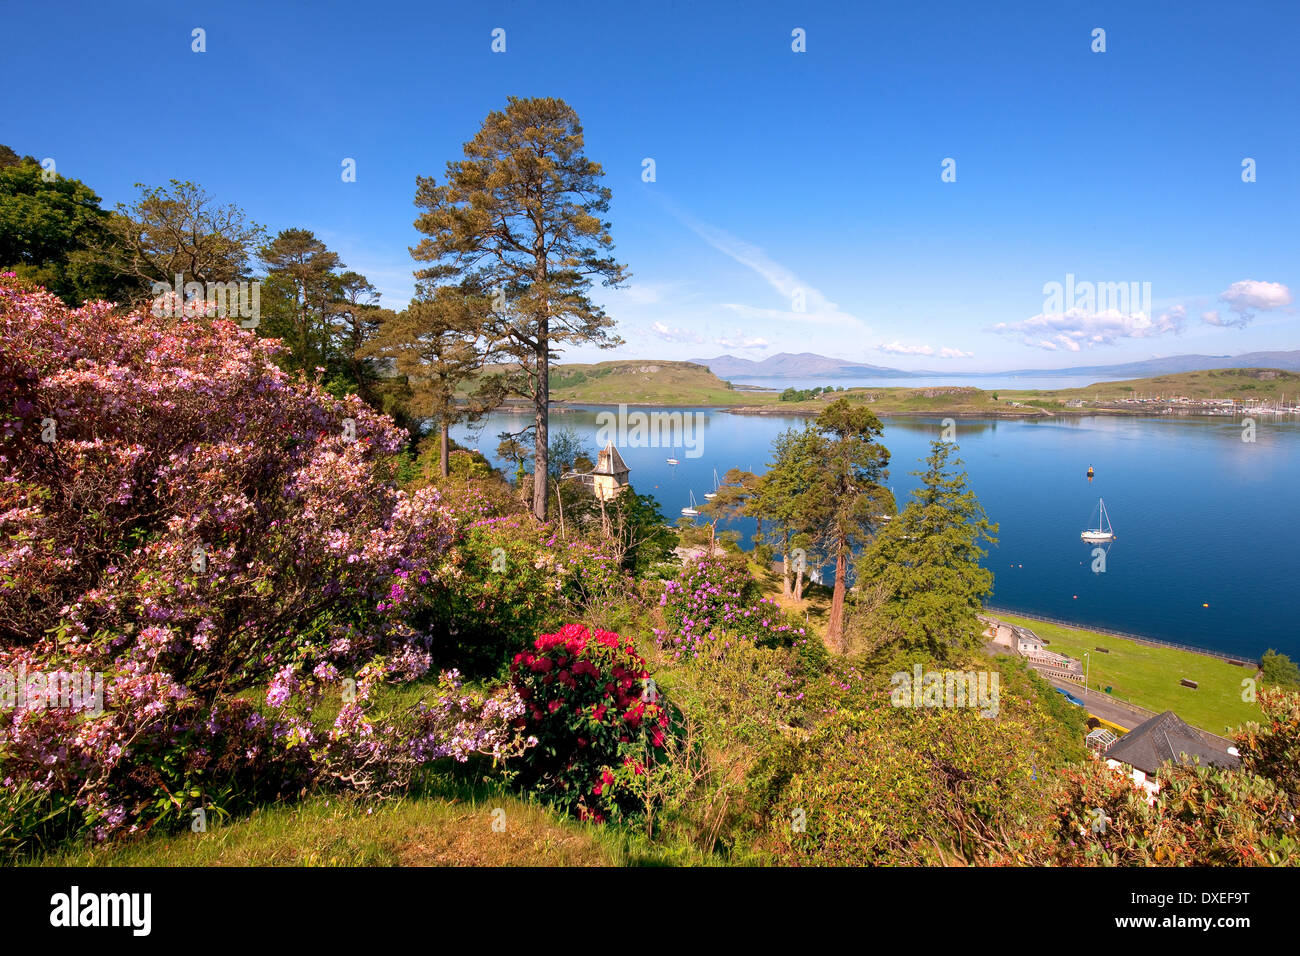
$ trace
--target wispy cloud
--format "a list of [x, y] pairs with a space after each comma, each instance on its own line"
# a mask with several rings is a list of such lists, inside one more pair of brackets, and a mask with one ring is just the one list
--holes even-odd
[[863, 327], [862, 320], [842, 310], [818, 289], [798, 277], [794, 272], [772, 259], [758, 246], [743, 240], [723, 230], [698, 220], [669, 201], [661, 198], [661, 202], [677, 219], [714, 249], [754, 272], [787, 304], [785, 308], [771, 308], [738, 303], [724, 303], [723, 307], [746, 318], [845, 325]]
[[770, 341], [762, 337], [746, 336], [739, 330], [728, 336], [707, 337], [682, 328], [670, 327], [663, 323], [657, 321], [652, 323], [646, 331], [650, 335], [666, 342], [695, 344], [702, 345], [707, 344], [733, 350], [750, 350], [767, 348], [771, 345]]
[[946, 346], [936, 349], [929, 345], [907, 345], [896, 341], [891, 343], [876, 345], [875, 350], [883, 353], [896, 355], [936, 357], [947, 359], [966, 358], [973, 357], [974, 353]]

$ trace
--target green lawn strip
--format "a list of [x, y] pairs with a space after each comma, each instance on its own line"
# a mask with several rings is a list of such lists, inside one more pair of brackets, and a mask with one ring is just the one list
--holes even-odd
[[[1242, 700], [1242, 679], [1254, 677], [1254, 668], [1243, 668], [1212, 657], [1178, 649], [1146, 645], [1104, 634], [1000, 614], [998, 618], [1027, 628], [1050, 642], [1048, 649], [1082, 660], [1085, 652], [1090, 653], [1089, 688], [1102, 692], [1109, 685], [1115, 697], [1157, 712], [1172, 710], [1188, 723], [1224, 737], [1245, 721], [1260, 719], [1259, 705]], [[1198, 683], [1197, 689], [1186, 688], [1179, 683], [1184, 677]], [[1108, 648], [1109, 653], [1097, 652], [1096, 647]]]
[[[315, 796], [297, 804], [264, 808], [244, 819], [210, 826], [207, 832], [153, 836], [108, 847], [65, 850], [31, 861], [40, 866], [282, 866], [509, 865], [619, 865], [630, 861], [618, 834], [608, 835], [595, 826], [579, 823], [511, 796], [482, 794], [466, 799], [441, 796], [417, 796], [395, 800], [365, 801], [337, 794]], [[493, 820], [499, 820], [503, 830], [493, 830]]]

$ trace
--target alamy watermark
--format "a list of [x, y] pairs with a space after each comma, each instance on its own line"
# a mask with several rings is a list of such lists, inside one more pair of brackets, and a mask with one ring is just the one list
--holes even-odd
[[49, 709], [67, 709], [86, 712], [95, 718], [104, 712], [104, 682], [102, 672], [81, 671], [77, 672], [60, 670], [28, 673], [25, 664], [20, 664], [16, 671], [0, 668], [0, 710], [26, 709], [31, 711]]
[[1046, 282], [1041, 289], [1045, 297], [1042, 313], [1048, 315], [1062, 315], [1074, 310], [1089, 314], [1112, 312], [1122, 315], [1142, 314], [1148, 317], [1152, 316], [1151, 282], [1077, 282], [1073, 273], [1067, 273], [1065, 284], [1055, 281]]
[[182, 274], [176, 274], [174, 287], [164, 282], [154, 282], [151, 286], [153, 301], [151, 312], [155, 317], [191, 315], [201, 310], [206, 317], [240, 318], [242, 327], [252, 329], [260, 325], [260, 281], [186, 283]]
[[999, 711], [999, 673], [995, 671], [924, 671], [918, 662], [910, 674], [904, 670], [891, 675], [890, 683], [895, 686], [890, 695], [891, 704], [896, 707], [964, 707], [979, 708], [982, 717], [996, 717]]
[[617, 413], [607, 410], [597, 414], [596, 422], [598, 427], [596, 439], [599, 448], [611, 442], [618, 447], [651, 448], [685, 448], [685, 458], [698, 458], [703, 455], [702, 434], [707, 418], [703, 412], [659, 411], [628, 411], [627, 404], [619, 404]]

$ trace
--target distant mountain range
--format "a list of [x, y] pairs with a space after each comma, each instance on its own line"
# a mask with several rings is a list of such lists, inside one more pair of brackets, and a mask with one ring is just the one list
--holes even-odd
[[862, 378], [965, 377], [974, 378], [995, 375], [1111, 377], [1118, 379], [1146, 377], [1192, 371], [1258, 367], [1300, 371], [1300, 350], [1255, 352], [1232, 356], [1181, 355], [1113, 365], [1084, 366], [1056, 369], [1020, 369], [1003, 372], [976, 373], [946, 370], [908, 371], [860, 363], [853, 363], [812, 353], [779, 353], [759, 361], [724, 355], [709, 359], [692, 359], [694, 363], [708, 367], [718, 378]]

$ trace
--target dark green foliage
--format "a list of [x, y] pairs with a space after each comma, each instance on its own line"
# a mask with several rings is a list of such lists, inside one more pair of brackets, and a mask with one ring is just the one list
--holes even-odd
[[904, 510], [881, 530], [859, 560], [858, 577], [862, 593], [878, 597], [876, 606], [863, 608], [867, 626], [884, 642], [895, 642], [904, 648], [928, 651], [941, 659], [979, 646], [981, 628], [976, 616], [992, 589], [993, 574], [978, 564], [986, 553], [980, 543], [996, 543], [997, 526], [988, 520], [974, 493], [967, 489], [965, 473], [954, 471], [961, 461], [953, 457], [957, 446], [945, 441], [935, 441], [925, 471], [917, 473], [923, 483]]
[[136, 286], [115, 276], [92, 252], [107, 237], [110, 214], [99, 206], [100, 198], [82, 182], [58, 175], [46, 182], [45, 170], [30, 156], [19, 158], [7, 147], [0, 147], [0, 256], [0, 272], [13, 271], [22, 279], [42, 285], [71, 305], [79, 305], [90, 299], [124, 300]]
[[1263, 654], [1259, 663], [1260, 670], [1265, 683], [1290, 687], [1300, 686], [1300, 667], [1286, 655], [1270, 649]]

